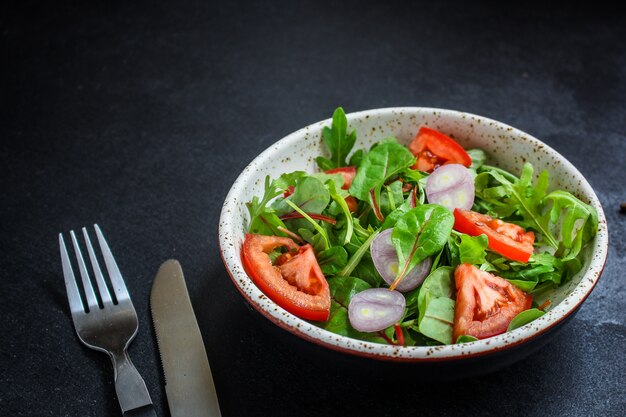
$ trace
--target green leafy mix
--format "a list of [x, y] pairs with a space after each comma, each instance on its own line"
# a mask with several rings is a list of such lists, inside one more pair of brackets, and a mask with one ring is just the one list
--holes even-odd
[[[542, 171], [533, 183], [534, 168], [530, 163], [525, 163], [519, 179], [500, 169], [484, 165], [479, 169], [480, 173], [476, 180], [476, 194], [482, 201], [477, 204], [489, 210], [500, 218], [507, 219], [527, 229], [540, 233], [541, 241], [569, 259], [575, 258], [586, 243], [591, 240], [597, 230], [597, 214], [594, 208], [582, 202], [567, 191], [559, 190], [547, 193], [549, 186], [549, 176], [547, 171]], [[492, 185], [486, 175], [490, 176], [497, 183]]]
[[[380, 332], [360, 333], [349, 324], [348, 307], [352, 296], [366, 289], [386, 286], [375, 266], [370, 251], [371, 242], [384, 230], [392, 228], [391, 239], [398, 258], [397, 283], [426, 258], [433, 259], [430, 272], [421, 285], [405, 294], [406, 310], [399, 324], [406, 345], [434, 345], [471, 342], [477, 339], [465, 334], [453, 340], [455, 301], [454, 270], [460, 263], [468, 263], [499, 276], [526, 292], [535, 295], [569, 281], [583, 267], [584, 246], [593, 239], [599, 223], [594, 208], [564, 190], [551, 191], [547, 170], [536, 175], [532, 164], [524, 163], [519, 177], [505, 170], [486, 164], [487, 156], [480, 148], [467, 150], [473, 162], [469, 169], [474, 179], [476, 197], [473, 210], [520, 226], [536, 233], [535, 252], [527, 263], [512, 261], [492, 251], [486, 235], [470, 236], [453, 230], [454, 217], [450, 211], [439, 205], [426, 203], [425, 188], [429, 174], [412, 169], [415, 157], [393, 137], [383, 139], [368, 150], [353, 150], [356, 140], [356, 130], [350, 128], [344, 110], [338, 107], [333, 115], [332, 126], [323, 128], [322, 137], [330, 158], [320, 157], [315, 160], [322, 171], [354, 165], [358, 170], [348, 191], [343, 189], [344, 177], [340, 174], [293, 172], [284, 174], [273, 180], [265, 178], [263, 195], [252, 199], [247, 205], [250, 217], [248, 228], [250, 233], [291, 237], [299, 242], [311, 243], [321, 269], [328, 281], [331, 294], [330, 319], [318, 326], [335, 333], [363, 340], [385, 343], [398, 343], [397, 330], [392, 326]], [[521, 327], [545, 313], [533, 307], [521, 313], [509, 324], [508, 331]], [[282, 254], [277, 248], [268, 254], [272, 263]], [[357, 199], [348, 204], [347, 197]]]

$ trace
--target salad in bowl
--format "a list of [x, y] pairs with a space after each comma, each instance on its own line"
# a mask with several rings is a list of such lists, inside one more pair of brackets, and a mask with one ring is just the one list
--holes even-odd
[[[331, 119], [298, 131], [259, 156], [238, 179], [226, 201], [220, 224], [222, 255], [235, 284], [252, 305], [277, 324], [302, 337], [331, 348], [370, 357], [417, 361], [434, 357], [449, 358], [513, 346], [544, 332], [574, 312], [595, 285], [606, 257], [606, 223], [596, 196], [575, 168], [546, 145], [504, 124], [464, 113], [413, 108], [385, 109], [347, 115], [338, 107]], [[582, 179], [572, 188], [572, 172]], [[590, 280], [581, 279], [596, 272]]]

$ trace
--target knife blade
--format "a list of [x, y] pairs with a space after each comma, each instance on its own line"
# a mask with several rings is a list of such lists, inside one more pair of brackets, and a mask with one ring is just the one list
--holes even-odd
[[221, 414], [214, 383], [202, 338], [190, 300], [181, 266], [178, 261], [171, 259], [161, 265], [153, 283], [150, 300], [151, 312], [166, 383], [165, 388], [170, 411], [172, 417], [220, 417]]

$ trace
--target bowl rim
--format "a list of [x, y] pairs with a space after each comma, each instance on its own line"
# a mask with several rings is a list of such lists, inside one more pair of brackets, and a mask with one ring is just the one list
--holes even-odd
[[600, 202], [589, 183], [576, 167], [554, 149], [532, 135], [506, 124], [483, 116], [461, 111], [428, 107], [386, 107], [355, 112], [347, 114], [349, 122], [360, 118], [399, 113], [435, 112], [444, 117], [461, 117], [479, 119], [487, 123], [493, 123], [507, 130], [509, 134], [522, 136], [533, 145], [540, 145], [544, 151], [559, 160], [565, 170], [574, 174], [580, 182], [580, 187], [598, 213], [598, 231], [590, 254], [591, 258], [588, 269], [574, 288], [562, 301], [536, 320], [511, 332], [468, 343], [437, 346], [396, 346], [364, 341], [333, 333], [297, 317], [281, 308], [262, 293], [245, 273], [229, 236], [229, 220], [236, 209], [237, 199], [251, 174], [278, 149], [296, 143], [311, 129], [331, 124], [332, 118], [313, 123], [291, 133], [271, 145], [251, 161], [236, 179], [225, 199], [220, 217], [218, 229], [220, 255], [233, 284], [251, 306], [276, 325], [301, 338], [333, 350], [369, 358], [402, 362], [425, 362], [459, 360], [510, 349], [537, 338], [549, 331], [575, 312], [590, 294], [601, 276], [608, 254], [608, 233], [606, 219]]

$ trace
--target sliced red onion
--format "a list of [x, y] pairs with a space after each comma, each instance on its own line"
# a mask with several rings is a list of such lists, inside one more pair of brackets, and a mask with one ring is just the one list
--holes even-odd
[[351, 325], [357, 330], [363, 332], [375, 332], [386, 328], [396, 323], [403, 317], [406, 304], [404, 296], [399, 291], [391, 291], [385, 288], [371, 288], [363, 291], [353, 296], [350, 302], [348, 310], [349, 318]]
[[429, 175], [425, 189], [426, 195], [429, 203], [442, 205], [452, 211], [456, 208], [467, 210], [471, 209], [474, 202], [475, 192], [474, 183], [470, 172], [465, 166], [458, 164], [448, 164], [439, 167]]
[[[379, 273], [387, 284], [391, 285], [399, 273], [398, 268], [398, 259], [396, 250], [391, 240], [392, 229], [387, 229], [379, 234], [372, 242], [370, 249], [374, 265]], [[430, 271], [432, 264], [432, 259], [430, 256], [413, 268], [400, 282], [396, 287], [397, 291], [404, 292], [412, 290], [422, 283]]]

